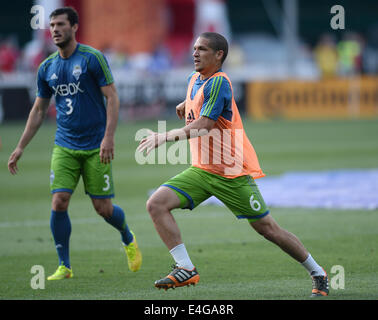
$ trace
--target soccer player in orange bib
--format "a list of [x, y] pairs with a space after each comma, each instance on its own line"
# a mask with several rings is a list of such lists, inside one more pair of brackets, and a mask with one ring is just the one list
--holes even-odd
[[231, 81], [221, 68], [229, 50], [227, 40], [219, 33], [207, 32], [201, 34], [195, 42], [193, 52], [195, 71], [190, 75], [186, 99], [176, 107], [176, 113], [181, 120], [184, 116], [187, 124], [182, 128], [160, 133], [150, 132], [148, 136], [141, 140], [137, 150], [148, 153], [166, 142], [189, 139], [192, 161], [192, 166], [160, 186], [147, 201], [147, 209], [158, 233], [170, 252], [175, 262], [173, 270], [166, 277], [155, 282], [155, 287], [166, 289], [198, 284], [200, 278], [197, 270], [193, 264], [182, 240], [179, 228], [170, 210], [179, 208], [192, 210], [201, 203], [213, 195], [223, 202], [238, 219], [246, 219], [257, 232], [280, 247], [286, 253], [303, 265], [312, 278], [313, 287], [311, 296], [328, 296], [328, 277], [323, 268], [319, 266], [295, 235], [281, 228], [269, 213], [268, 209], [254, 179], [264, 177], [255, 151], [244, 131], [242, 121], [234, 99]]

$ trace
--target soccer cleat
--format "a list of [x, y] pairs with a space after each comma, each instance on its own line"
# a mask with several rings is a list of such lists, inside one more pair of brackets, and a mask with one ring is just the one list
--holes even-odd
[[72, 268], [70, 269], [65, 266], [63, 264], [59, 266], [55, 273], [47, 278], [47, 280], [59, 280], [71, 278], [73, 277], [73, 273]]
[[324, 269], [322, 270], [326, 273], [325, 274], [324, 276], [312, 276], [312, 292], [311, 297], [324, 296], [328, 296], [329, 290], [328, 280], [328, 276]]
[[131, 232], [133, 236], [133, 241], [128, 245], [124, 245], [124, 247], [128, 260], [128, 265], [130, 270], [134, 272], [136, 272], [141, 268], [142, 260], [142, 255], [137, 243], [136, 238], [133, 232], [131, 230]]
[[196, 269], [190, 270], [179, 267], [176, 265], [172, 265], [173, 271], [168, 275], [166, 277], [159, 280], [155, 281], [155, 287], [159, 289], [164, 289], [166, 290], [171, 288], [174, 289], [177, 287], [187, 286], [192, 285], [196, 285], [199, 281], [200, 277]]

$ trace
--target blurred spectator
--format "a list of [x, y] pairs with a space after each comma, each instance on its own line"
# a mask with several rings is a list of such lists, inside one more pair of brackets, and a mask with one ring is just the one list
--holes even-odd
[[16, 67], [17, 60], [20, 54], [15, 41], [14, 38], [10, 37], [0, 42], [0, 71], [6, 73], [15, 71]]
[[52, 41], [49, 29], [39, 30], [35, 32], [31, 41], [26, 44], [23, 53], [21, 69], [36, 72], [41, 62], [46, 58], [52, 53], [56, 51], [56, 49]]
[[230, 44], [229, 53], [226, 61], [225, 66], [233, 68], [242, 67], [246, 62], [245, 54], [242, 47], [235, 41]]
[[347, 76], [359, 74], [361, 72], [362, 50], [362, 39], [358, 34], [354, 33], [347, 33], [342, 40], [338, 43], [337, 47], [339, 59], [339, 74], [342, 76]]
[[164, 72], [168, 70], [172, 67], [171, 58], [169, 50], [165, 47], [163, 46], [159, 46], [152, 55], [152, 60], [149, 68], [151, 72], [158, 74]]
[[335, 41], [331, 35], [325, 33], [320, 39], [317, 45], [314, 50], [314, 54], [316, 62], [318, 66], [322, 77], [325, 78], [335, 77], [337, 75], [338, 67], [338, 56], [337, 49]]
[[139, 71], [145, 73], [155, 74], [159, 74], [168, 70], [171, 68], [171, 62], [169, 50], [165, 47], [162, 46], [157, 48], [154, 52], [142, 52], [129, 56], [128, 64], [128, 68], [134, 71]]
[[377, 50], [370, 46], [368, 46], [364, 49], [362, 59], [362, 72], [366, 74], [378, 74], [378, 50]]
[[362, 53], [362, 69], [363, 73], [370, 74], [378, 74], [378, 24], [377, 24], [370, 29], [367, 34], [367, 40], [366, 45]]
[[119, 41], [116, 41], [114, 45], [112, 46], [103, 47], [101, 51], [103, 52], [112, 68], [115, 69], [123, 69], [127, 68], [128, 62], [127, 56], [125, 52], [123, 50], [121, 45]]

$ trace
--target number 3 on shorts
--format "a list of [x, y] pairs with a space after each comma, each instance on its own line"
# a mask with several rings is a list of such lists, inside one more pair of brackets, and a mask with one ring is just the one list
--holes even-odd
[[108, 191], [110, 187], [110, 184], [109, 179], [110, 179], [109, 175], [105, 174], [104, 177], [106, 185], [103, 189], [103, 191]]

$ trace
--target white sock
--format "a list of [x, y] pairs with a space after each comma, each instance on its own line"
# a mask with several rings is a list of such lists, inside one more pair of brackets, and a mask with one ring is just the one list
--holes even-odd
[[194, 266], [191, 261], [188, 254], [184, 244], [183, 242], [170, 250], [170, 252], [178, 267], [181, 267], [189, 270], [193, 270]]
[[309, 254], [306, 260], [302, 263], [301, 263], [304, 268], [308, 271], [311, 276], [324, 276], [325, 274], [324, 270], [320, 267], [312, 257], [311, 254]]

